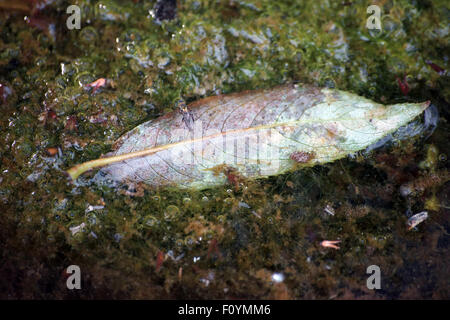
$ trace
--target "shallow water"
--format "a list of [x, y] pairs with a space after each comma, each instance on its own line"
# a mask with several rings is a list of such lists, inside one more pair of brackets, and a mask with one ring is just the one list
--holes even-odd
[[[368, 2], [307, 1], [303, 3], [265, 1], [186, 1], [178, 4], [175, 17], [151, 1], [95, 1], [81, 5], [81, 30], [68, 30], [66, 25], [68, 1], [56, 1], [34, 14], [25, 6], [20, 10], [0, 6], [0, 162], [0, 244], [1, 248], [0, 291], [1, 298], [243, 298], [308, 299], [412, 298], [449, 299], [449, 185], [448, 181], [449, 119], [449, 9], [447, 1], [385, 1], [381, 7], [382, 33], [366, 29]], [[111, 145], [122, 134], [141, 123], [175, 109], [175, 102], [182, 97], [187, 103], [206, 96], [269, 87], [294, 81], [343, 89], [385, 104], [431, 100], [437, 110], [394, 133], [383, 144], [336, 162], [265, 179], [200, 191], [168, 189], [155, 190], [142, 185], [114, 187], [97, 185], [93, 179], [95, 171], [84, 175], [73, 185], [63, 171], [76, 164], [97, 158], [111, 150]], [[70, 265], [79, 265], [82, 272], [82, 290], [67, 290], [65, 269]], [[371, 290], [366, 287], [369, 265], [381, 267], [381, 290]], [[429, 218], [410, 231], [406, 224], [409, 216], [427, 210]], [[84, 86], [100, 78], [109, 79], [107, 85], [93, 92]], [[339, 250], [320, 246], [322, 240], [340, 240]]]

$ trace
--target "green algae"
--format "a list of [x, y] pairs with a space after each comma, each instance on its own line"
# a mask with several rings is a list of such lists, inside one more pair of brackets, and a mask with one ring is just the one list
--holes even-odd
[[[0, 291], [3, 298], [127, 297], [132, 298], [348, 298], [448, 298], [448, 199], [449, 183], [428, 181], [426, 190], [417, 197], [403, 198], [398, 191], [401, 185], [413, 180], [424, 181], [434, 172], [448, 173], [448, 110], [442, 101], [450, 101], [448, 73], [440, 74], [428, 65], [428, 60], [448, 71], [448, 2], [381, 1], [383, 30], [379, 35], [365, 29], [368, 1], [356, 1], [344, 4], [338, 1], [184, 1], [178, 4], [176, 19], [157, 22], [154, 18], [154, 2], [112, 1], [78, 1], [82, 14], [82, 30], [65, 30], [67, 1], [57, 1], [42, 12], [57, 24], [56, 40], [25, 22], [22, 13], [0, 11], [0, 83], [14, 90], [2, 101], [0, 120], [0, 206], [2, 231], [0, 241], [2, 257]], [[62, 171], [73, 165], [100, 157], [124, 131], [176, 108], [174, 102], [181, 97], [189, 102], [208, 95], [269, 87], [295, 80], [350, 91], [384, 104], [433, 100], [442, 115], [437, 129], [426, 142], [421, 136], [387, 146], [368, 155], [267, 179], [202, 191], [156, 190], [137, 185], [119, 189], [89, 184], [88, 179], [72, 186]], [[412, 232], [406, 231], [406, 212], [422, 212], [426, 200], [433, 197], [438, 204], [428, 219]], [[63, 270], [71, 264], [79, 264], [83, 273], [83, 291], [67, 292]], [[366, 289], [366, 267], [377, 263], [383, 272], [383, 290], [374, 292]], [[94, 93], [82, 87], [99, 78], [108, 78], [114, 83]], [[318, 246], [323, 239], [342, 241], [339, 252]], [[405, 98], [396, 80], [406, 77], [410, 90]], [[275, 285], [271, 280], [272, 272], [283, 272], [286, 281]], [[61, 156], [49, 157], [47, 148], [60, 147]], [[164, 263], [157, 269], [157, 252], [164, 252]], [[72, 235], [69, 228], [84, 224], [83, 231]], [[335, 216], [323, 212], [327, 204], [333, 208]], [[75, 128], [66, 125], [70, 116], [76, 119]]]

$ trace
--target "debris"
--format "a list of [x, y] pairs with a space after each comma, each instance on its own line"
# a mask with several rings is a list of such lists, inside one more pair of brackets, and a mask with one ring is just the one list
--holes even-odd
[[406, 75], [405, 75], [403, 80], [402, 80], [399, 78], [398, 77], [396, 78], [399, 86], [402, 92], [405, 96], [408, 94], [410, 89], [406, 79]]
[[70, 227], [69, 229], [72, 233], [72, 235], [74, 235], [79, 232], [85, 227], [85, 223], [84, 222], [79, 225], [74, 227]]
[[275, 281], [273, 282], [278, 283], [283, 282], [285, 277], [284, 276], [282, 273], [273, 273], [271, 279], [272, 277], [272, 281]]
[[93, 88], [92, 94], [93, 93], [94, 93], [101, 87], [105, 86], [106, 82], [106, 79], [104, 78], [100, 78], [95, 81], [86, 85], [86, 87], [90, 87]]
[[240, 201], [238, 205], [241, 209], [242, 207], [245, 208], [249, 209], [251, 208], [247, 203]]
[[435, 71], [440, 75], [444, 75], [445, 73], [445, 69], [444, 69], [436, 64], [430, 61], [431, 60], [426, 60], [425, 62]]
[[261, 217], [256, 211], [252, 210], [252, 214], [256, 216], [257, 218], [261, 219]]
[[53, 156], [57, 155], [58, 151], [58, 148], [54, 147], [50, 147], [49, 149], [48, 147], [46, 151], [48, 155], [53, 157]]
[[324, 212], [332, 216], [336, 215], [335, 214], [335, 212], [333, 208], [329, 205], [328, 205], [324, 208]]
[[418, 213], [409, 218], [407, 222], [408, 228], [408, 230], [410, 230], [417, 226], [419, 224], [424, 221], [428, 218], [428, 214], [427, 211], [423, 211], [423, 212]]
[[86, 208], [85, 213], [86, 213], [97, 210], [103, 209], [105, 207], [102, 205], [94, 206], [90, 205]]
[[342, 241], [339, 240], [333, 241], [325, 240], [321, 242], [320, 245], [327, 248], [340, 249], [340, 247], [336, 245]]
[[186, 254], [182, 253], [179, 255], [175, 257], [173, 251], [171, 250], [169, 250], [167, 254], [166, 255], [166, 256], [171, 258], [172, 260], [176, 262], [180, 260], [184, 257], [184, 255]]

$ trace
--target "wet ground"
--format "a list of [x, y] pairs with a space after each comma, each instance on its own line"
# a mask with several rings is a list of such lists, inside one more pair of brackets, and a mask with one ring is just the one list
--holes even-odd
[[[76, 1], [81, 10], [81, 29], [68, 30], [66, 25], [68, 1], [0, 2], [0, 253], [0, 297], [8, 299], [125, 298], [167, 298], [380, 299], [449, 299], [449, 120], [449, 1], [380, 1], [382, 32], [366, 28], [368, 1], [178, 1], [175, 7], [174, 1]], [[76, 164], [97, 158], [109, 151], [114, 141], [122, 134], [141, 123], [173, 110], [181, 97], [188, 102], [207, 96], [268, 87], [295, 81], [347, 90], [385, 104], [431, 100], [439, 113], [437, 126], [402, 137], [398, 134], [377, 149], [328, 164], [262, 180], [246, 181], [238, 188], [229, 186], [201, 191], [157, 190], [138, 185], [135, 190], [100, 186], [90, 181], [95, 172], [84, 175], [80, 184], [70, 183], [64, 171]], [[67, 290], [65, 269], [70, 265], [79, 265], [82, 273], [82, 290]], [[367, 266], [379, 265], [381, 273], [381, 290], [371, 290], [366, 287]], [[410, 231], [406, 225], [409, 216], [427, 210], [429, 218]], [[100, 78], [108, 79], [106, 86], [94, 90], [85, 86]], [[339, 250], [320, 246], [322, 240], [340, 240]]]

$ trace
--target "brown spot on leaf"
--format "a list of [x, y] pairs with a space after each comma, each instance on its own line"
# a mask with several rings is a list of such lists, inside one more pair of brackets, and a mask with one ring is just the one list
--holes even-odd
[[311, 160], [315, 158], [315, 153], [313, 152], [295, 151], [297, 152], [293, 152], [290, 156], [290, 158], [298, 163], [307, 163]]

